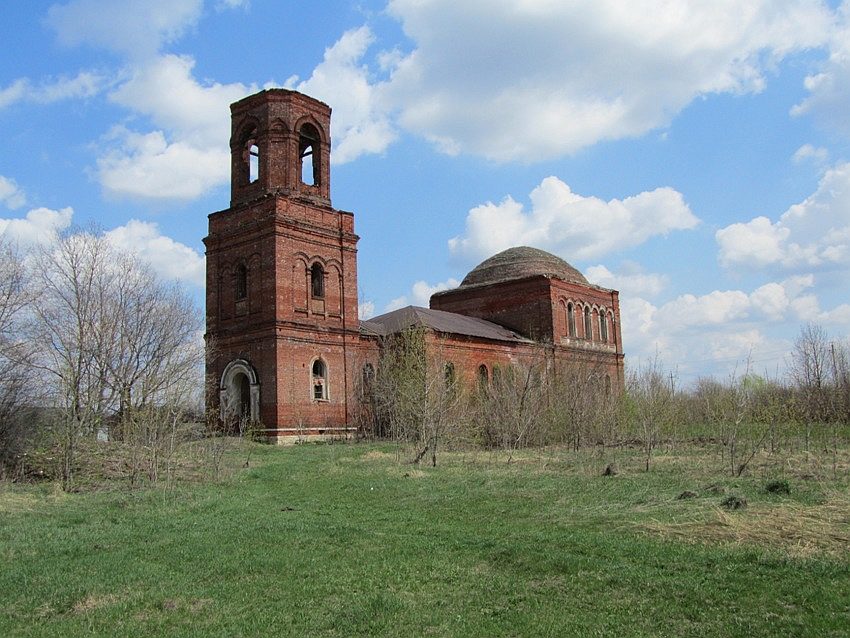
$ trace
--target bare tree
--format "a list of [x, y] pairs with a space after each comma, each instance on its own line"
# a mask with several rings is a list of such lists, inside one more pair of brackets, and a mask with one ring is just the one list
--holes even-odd
[[33, 277], [37, 294], [32, 304], [31, 338], [37, 349], [36, 366], [48, 381], [59, 417], [57, 431], [61, 437], [63, 486], [67, 489], [72, 485], [79, 436], [95, 437], [108, 429], [123, 438], [138, 435], [139, 413], [153, 414], [152, 410], [171, 405], [177, 399], [189, 400], [192, 385], [200, 389], [200, 366], [202, 359], [199, 314], [179, 287], [166, 285], [135, 257], [117, 253], [105, 238], [92, 232], [75, 232], [41, 248], [37, 254]]
[[38, 388], [27, 375], [27, 366], [31, 353], [27, 343], [21, 339], [23, 312], [31, 297], [21, 254], [0, 236], [0, 478], [19, 466], [23, 454], [35, 433], [31, 413], [32, 403]]
[[633, 423], [638, 428], [643, 442], [646, 472], [650, 469], [652, 454], [663, 434], [669, 432], [676, 419], [677, 411], [673, 387], [668, 382], [657, 356], [648, 364], [631, 371], [627, 378], [627, 412]]
[[369, 385], [370, 396], [367, 400], [373, 407], [377, 433], [389, 436], [398, 443], [413, 442], [418, 446], [412, 462], [417, 464], [430, 452], [431, 464], [436, 467], [438, 446], [449, 424], [457, 420], [462, 402], [463, 392], [448, 374], [436, 336], [421, 328], [410, 328], [384, 339], [377, 376]]

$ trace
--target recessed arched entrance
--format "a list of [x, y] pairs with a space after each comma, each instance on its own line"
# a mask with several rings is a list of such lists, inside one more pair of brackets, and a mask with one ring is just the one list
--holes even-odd
[[223, 421], [239, 420], [246, 419], [252, 421], [259, 421], [259, 407], [260, 389], [256, 372], [248, 362], [242, 359], [235, 359], [226, 366], [221, 378], [220, 387], [220, 416]]

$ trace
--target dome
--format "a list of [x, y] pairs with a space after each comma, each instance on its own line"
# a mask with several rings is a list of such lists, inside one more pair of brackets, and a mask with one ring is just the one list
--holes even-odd
[[525, 246], [520, 246], [505, 250], [487, 259], [470, 271], [461, 283], [461, 287], [492, 284], [512, 280], [535, 276], [544, 276], [580, 284], [588, 285], [586, 278], [576, 269], [562, 259], [552, 254], [542, 250]]

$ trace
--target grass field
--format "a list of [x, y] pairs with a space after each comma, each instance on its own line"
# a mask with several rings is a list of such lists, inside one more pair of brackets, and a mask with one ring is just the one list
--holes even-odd
[[[707, 448], [658, 454], [652, 472], [642, 472], [640, 454], [620, 451], [616, 476], [601, 476], [605, 464], [592, 453], [546, 450], [522, 453], [511, 462], [487, 452], [442, 454], [438, 467], [417, 469], [397, 460], [394, 447], [359, 443], [284, 447], [255, 446], [250, 466], [217, 483], [179, 483], [171, 489], [109, 489], [66, 495], [47, 485], [0, 487], [0, 636], [755, 636], [850, 636], [850, 493], [846, 470], [836, 481], [818, 478], [828, 472], [805, 461], [786, 463], [779, 476], [786, 480], [791, 493], [768, 493], [764, 487], [778, 472], [754, 462], [749, 476], [726, 479]], [[746, 498], [748, 507], [735, 511], [722, 510], [719, 502], [730, 493]], [[686, 489], [696, 495], [678, 499]]]

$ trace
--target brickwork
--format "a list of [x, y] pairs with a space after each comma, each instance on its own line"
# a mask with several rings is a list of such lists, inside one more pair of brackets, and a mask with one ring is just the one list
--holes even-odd
[[[330, 206], [330, 107], [295, 91], [272, 89], [250, 96], [231, 105], [231, 207], [211, 214], [205, 243], [207, 262], [207, 409], [227, 423], [253, 415], [273, 440], [350, 435], [359, 403], [365, 364], [378, 370], [380, 338], [357, 319], [357, 242], [353, 214]], [[430, 308], [454, 314], [417, 309], [374, 327], [397, 325], [402, 319], [428, 321], [427, 344], [432, 357], [453, 365], [458, 382], [474, 387], [482, 365], [491, 379], [496, 369], [516, 364], [527, 366], [545, 362], [545, 370], [556, 370], [558, 365], [579, 362], [594, 366], [608, 376], [614, 387], [623, 387], [623, 363], [618, 292], [590, 285], [578, 271], [555, 255], [524, 246], [497, 254], [472, 271], [458, 289], [434, 294]]]

